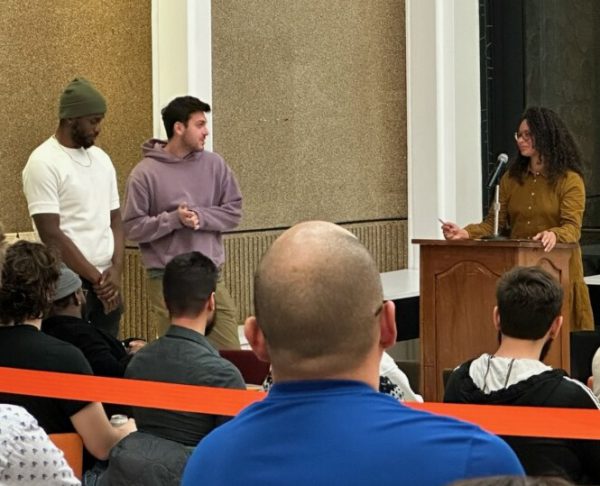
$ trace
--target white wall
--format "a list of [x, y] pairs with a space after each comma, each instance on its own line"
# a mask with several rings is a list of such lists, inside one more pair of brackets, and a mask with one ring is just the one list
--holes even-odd
[[[477, 0], [406, 0], [406, 26], [408, 153], [409, 238], [442, 238], [438, 218], [455, 221], [461, 225], [481, 219], [481, 149], [479, 67], [479, 24]], [[409, 243], [409, 267], [418, 268], [418, 249]]]
[[[211, 0], [152, 0], [153, 85], [153, 119], [154, 137], [166, 139], [166, 137], [159, 110], [175, 97], [185, 95], [195, 96], [212, 105], [212, 56], [211, 33]], [[212, 150], [212, 136], [206, 142], [207, 150]], [[212, 133], [212, 118], [208, 116], [209, 129]]]

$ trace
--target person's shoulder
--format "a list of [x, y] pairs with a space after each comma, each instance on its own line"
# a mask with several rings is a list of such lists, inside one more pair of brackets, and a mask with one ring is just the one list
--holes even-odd
[[238, 368], [228, 360], [220, 356], [215, 356], [210, 361], [210, 367], [215, 374], [216, 379], [224, 382], [233, 383], [231, 382], [244, 386], [244, 381]]
[[456, 454], [456, 460], [464, 461], [466, 468], [472, 472], [471, 476], [480, 475], [511, 474], [509, 473], [522, 474], [523, 470], [513, 450], [499, 437], [489, 433], [475, 425], [452, 418], [429, 414], [429, 419], [422, 418], [420, 425], [423, 440], [430, 439], [429, 445], [446, 449], [450, 443]]
[[563, 184], [565, 188], [576, 187], [584, 187], [584, 181], [582, 176], [578, 173], [572, 170], [567, 170], [561, 179]]
[[220, 154], [205, 149], [201, 153], [200, 157], [203, 159], [204, 163], [209, 163], [217, 167], [218, 167], [228, 171], [229, 167], [224, 158]]
[[63, 157], [53, 142], [52, 138], [48, 138], [34, 149], [31, 153], [28, 159], [24, 169], [26, 171], [38, 170], [42, 168], [59, 168], [63, 165], [56, 162]]
[[87, 360], [80, 349], [72, 344], [40, 331], [37, 336], [37, 339], [44, 349], [44, 354], [39, 358], [43, 358], [49, 366], [48, 371], [53, 371], [70, 372], [82, 374], [92, 374], [91, 368]]
[[150, 184], [152, 178], [163, 171], [161, 170], [168, 170], [167, 164], [162, 163], [158, 161], [150, 156], [145, 155], [141, 160], [137, 162], [130, 172], [128, 179], [129, 184], [145, 185]]
[[206, 345], [199, 344], [185, 343], [187, 353], [196, 357], [195, 361], [201, 365], [192, 367], [188, 362], [182, 363], [182, 367], [187, 367], [190, 375], [198, 385], [203, 385], [230, 388], [245, 389], [245, 384], [241, 372], [229, 361], [217, 354], [211, 349], [207, 349]]
[[31, 153], [29, 159], [35, 159], [43, 157], [50, 153], [54, 152], [56, 142], [54, 142], [52, 137], [49, 137], [39, 144]]
[[479, 440], [483, 443], [495, 443], [496, 437], [492, 435], [475, 425], [453, 418], [414, 409], [410, 407], [403, 406], [395, 413], [404, 415], [404, 420], [401, 427], [407, 430], [410, 428], [414, 434], [417, 431], [425, 437], [430, 436], [434, 436], [451, 438], [456, 443], [462, 442], [466, 444], [471, 442], [475, 439]]
[[600, 402], [592, 390], [582, 383], [565, 375], [556, 389], [554, 400], [556, 400], [561, 403], [555, 406], [575, 408], [592, 408], [600, 409]]
[[160, 346], [160, 338], [145, 345], [134, 354], [130, 360], [125, 371], [125, 377], [136, 378], [139, 374], [139, 372], [146, 369], [146, 363], [154, 363], [160, 356], [161, 352], [156, 348]]

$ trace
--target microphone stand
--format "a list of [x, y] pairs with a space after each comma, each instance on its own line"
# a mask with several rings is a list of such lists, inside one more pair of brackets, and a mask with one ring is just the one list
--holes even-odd
[[492, 204], [492, 208], [494, 212], [494, 231], [493, 235], [491, 239], [497, 240], [500, 239], [507, 239], [504, 237], [499, 235], [499, 214], [501, 206], [499, 200], [499, 183], [495, 187], [494, 203]]
[[499, 228], [499, 215], [501, 207], [499, 196], [500, 185], [499, 182], [501, 172], [506, 162], [507, 158], [505, 154], [501, 154], [499, 158], [500, 160], [495, 172], [492, 176], [488, 185], [488, 189], [492, 189], [494, 183], [497, 182], [495, 185], [494, 201], [491, 206], [491, 208], [494, 212], [494, 218], [493, 235], [489, 236], [485, 236], [480, 239], [487, 240], [506, 240], [507, 238], [500, 235]]

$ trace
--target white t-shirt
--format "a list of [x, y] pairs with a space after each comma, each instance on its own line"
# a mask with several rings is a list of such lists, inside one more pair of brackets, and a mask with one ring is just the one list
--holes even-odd
[[50, 213], [60, 215], [60, 228], [73, 242], [88, 261], [102, 271], [110, 266], [114, 249], [114, 239], [110, 224], [110, 211], [119, 208], [119, 197], [115, 169], [108, 155], [98, 147], [72, 149], [63, 146], [52, 136], [33, 151], [23, 171], [23, 185], [30, 215]]

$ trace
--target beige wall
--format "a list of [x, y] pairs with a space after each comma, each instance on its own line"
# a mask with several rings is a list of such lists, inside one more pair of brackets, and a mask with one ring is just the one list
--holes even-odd
[[[244, 216], [240, 231], [225, 238], [228, 261], [225, 278], [240, 306], [240, 320], [252, 310], [251, 276], [259, 258], [280, 229], [300, 220], [317, 218], [344, 223], [369, 247], [382, 271], [407, 267], [405, 21], [403, 0], [342, 0], [327, 2], [319, 0], [220, 0], [212, 3], [214, 150], [222, 154], [237, 174], [244, 196]], [[152, 133], [152, 83], [151, 0], [92, 0], [88, 2], [5, 0], [0, 21], [0, 54], [8, 67], [0, 78], [0, 120], [6, 132], [0, 144], [3, 171], [0, 216], [9, 232], [29, 230], [30, 226], [19, 176], [30, 152], [55, 130], [58, 97], [65, 84], [76, 75], [84, 75], [94, 82], [108, 98], [109, 110], [98, 144], [110, 154], [117, 168], [121, 194], [129, 171], [139, 159], [139, 144]], [[143, 277], [136, 251], [129, 250], [124, 282], [128, 303], [124, 334], [149, 335]]]
[[93, 81], [106, 97], [108, 102], [108, 111], [98, 144], [109, 153], [117, 169], [121, 195], [129, 171], [140, 158], [139, 145], [152, 134], [151, 23], [151, 0], [88, 0], [84, 2], [65, 0], [3, 0], [0, 18], [0, 54], [3, 64], [0, 80], [0, 123], [3, 130], [0, 146], [2, 177], [0, 181], [0, 218], [8, 232], [29, 230], [31, 226], [21, 186], [21, 172], [31, 151], [54, 132], [57, 124], [57, 107], [59, 95], [64, 87], [72, 78], [81, 75]]
[[223, 155], [238, 176], [244, 196], [244, 217], [240, 230], [266, 229], [287, 226], [304, 219], [325, 219], [337, 222], [403, 220], [407, 219], [406, 174], [405, 2], [396, 0], [342, 0], [325, 2], [321, 0], [221, 0], [212, 3], [214, 148]]

